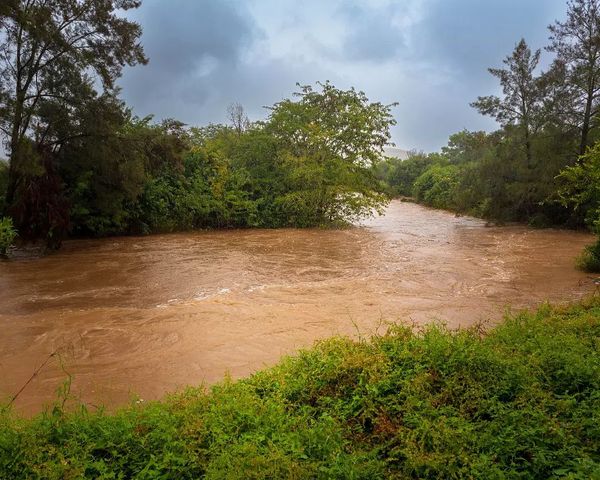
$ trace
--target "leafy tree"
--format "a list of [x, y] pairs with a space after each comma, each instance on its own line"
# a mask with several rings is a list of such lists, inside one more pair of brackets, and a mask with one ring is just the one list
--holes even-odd
[[302, 86], [300, 91], [295, 94], [298, 100], [284, 100], [274, 105], [265, 128], [279, 141], [283, 149], [282, 156], [283, 166], [288, 172], [286, 180], [289, 191], [278, 199], [280, 207], [290, 215], [290, 221], [298, 224], [298, 218], [302, 218], [301, 224], [314, 224], [344, 221], [361, 217], [381, 208], [385, 203], [385, 197], [379, 190], [379, 185], [371, 167], [381, 160], [384, 146], [388, 144], [390, 139], [389, 128], [396, 123], [391, 114], [391, 105], [370, 102], [364, 93], [351, 89], [346, 91], [338, 89], [328, 82], [318, 83], [317, 88]]
[[[116, 79], [124, 66], [147, 62], [138, 40], [141, 33], [140, 26], [118, 15], [116, 11], [126, 11], [140, 6], [140, 0], [6, 0], [0, 13], [0, 30], [3, 42], [0, 46], [0, 127], [5, 135], [10, 152], [9, 180], [6, 195], [7, 206], [12, 209], [21, 201], [19, 219], [21, 224], [37, 222], [32, 216], [42, 204], [46, 203], [52, 206], [40, 223], [54, 224], [52, 209], [56, 210], [64, 224], [64, 204], [54, 161], [55, 154], [71, 140], [94, 134], [78, 129], [71, 131], [65, 128], [65, 119], [71, 119], [70, 125], [77, 124], [73, 114], [95, 97], [94, 83], [97, 79], [109, 95], [114, 92]], [[35, 197], [27, 194], [32, 191], [37, 192]]]
[[477, 131], [471, 132], [467, 130], [461, 130], [463, 131], [450, 135], [447, 146], [441, 147], [442, 154], [450, 163], [458, 165], [473, 162], [480, 161], [490, 153], [490, 149], [496, 144], [497, 140], [493, 134], [489, 134], [483, 131]]
[[584, 249], [578, 260], [578, 266], [585, 271], [594, 272], [600, 272], [600, 142], [598, 142], [583, 156], [578, 164], [567, 168], [560, 174], [559, 179], [561, 183], [559, 194], [563, 205], [571, 207], [584, 218], [586, 223], [598, 236], [597, 241]]
[[593, 230], [600, 234], [600, 143], [597, 143], [582, 157], [580, 162], [573, 166], [565, 168], [560, 174], [558, 178], [560, 185], [558, 192], [560, 200], [564, 206], [571, 207], [583, 217], [587, 225]]
[[454, 203], [453, 198], [456, 192], [456, 189], [459, 183], [459, 168], [454, 165], [434, 165], [417, 178], [414, 184], [413, 191], [413, 195], [417, 200], [429, 206], [437, 208], [454, 208]]
[[499, 79], [505, 98], [500, 98], [496, 96], [479, 97], [472, 105], [479, 110], [482, 114], [492, 116], [503, 126], [518, 125], [523, 133], [527, 162], [528, 166], [532, 164], [532, 152], [531, 137], [543, 126], [544, 120], [543, 116], [545, 92], [543, 87], [544, 77], [536, 77], [535, 72], [540, 60], [541, 50], [533, 52], [522, 38], [514, 49], [513, 53], [504, 60], [507, 69], [490, 68], [489, 72]]
[[177, 176], [183, 172], [183, 157], [188, 147], [186, 135], [179, 122], [167, 121], [160, 124], [151, 124], [151, 117], [140, 119], [135, 117], [115, 98], [100, 100], [86, 109], [89, 114], [81, 119], [82, 127], [96, 131], [95, 136], [75, 139], [60, 151], [57, 160], [61, 168], [60, 173], [67, 187], [65, 193], [70, 202], [72, 231], [77, 234], [101, 236], [105, 235], [147, 230], [145, 219], [146, 213], [139, 210], [138, 202], [150, 179], [166, 175]]
[[570, 0], [568, 4], [567, 19], [563, 22], [556, 21], [549, 29], [551, 33], [549, 51], [556, 53], [557, 57], [555, 68], [564, 72], [565, 87], [568, 94], [569, 102], [565, 105], [566, 109], [562, 114], [580, 131], [579, 155], [583, 155], [586, 149], [591, 143], [590, 135], [597, 127], [596, 119], [599, 112], [600, 84], [600, 3], [596, 0]]
[[396, 194], [408, 196], [412, 196], [414, 183], [421, 174], [434, 164], [447, 162], [444, 156], [437, 154], [413, 153], [405, 160], [394, 159], [386, 180], [394, 189]]

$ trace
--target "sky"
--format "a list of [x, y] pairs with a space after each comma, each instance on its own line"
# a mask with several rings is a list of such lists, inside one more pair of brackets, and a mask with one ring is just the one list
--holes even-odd
[[[264, 107], [291, 96], [297, 89], [296, 83], [307, 84], [328, 80], [341, 89], [354, 87], [365, 92], [371, 101], [399, 104], [392, 110], [398, 124], [392, 128], [392, 140], [398, 147], [409, 150], [436, 151], [446, 144], [449, 135], [463, 129], [488, 131], [497, 128], [493, 120], [482, 116], [468, 104], [479, 96], [499, 93], [498, 81], [487, 72], [487, 67], [498, 67], [522, 37], [535, 49], [547, 46], [547, 25], [565, 17], [566, 0], [175, 0], [143, 0], [142, 6], [127, 16], [142, 24], [142, 42], [150, 61], [148, 65], [127, 68], [120, 82], [123, 97], [139, 116], [154, 114], [156, 119], [175, 118], [191, 125], [227, 122], [227, 107], [234, 102], [242, 104], [251, 120], [264, 119], [268, 113]], [[552, 54], [543, 53], [543, 62], [549, 63]]]

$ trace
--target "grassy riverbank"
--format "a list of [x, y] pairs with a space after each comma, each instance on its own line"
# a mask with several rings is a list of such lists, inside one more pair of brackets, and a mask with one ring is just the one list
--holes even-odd
[[129, 407], [114, 414], [82, 411], [66, 415], [60, 408], [31, 420], [21, 420], [9, 413], [0, 414], [0, 478], [20, 479], [111, 478], [441, 478], [600, 478], [600, 301], [594, 300], [567, 308], [542, 307], [538, 312], [509, 317], [504, 324], [485, 336], [475, 330], [451, 333], [433, 325], [420, 333], [399, 327], [372, 341], [328, 340], [244, 381], [222, 383], [207, 393], [193, 389], [160, 402]]

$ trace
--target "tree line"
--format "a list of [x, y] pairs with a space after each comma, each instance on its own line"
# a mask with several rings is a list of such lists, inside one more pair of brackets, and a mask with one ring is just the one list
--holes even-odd
[[[572, 0], [567, 3], [566, 20], [549, 25], [549, 43], [543, 50], [553, 58], [546, 70], [540, 70], [543, 49], [532, 50], [525, 40], [521, 39], [499, 68], [490, 68], [489, 72], [498, 79], [503, 94], [478, 97], [472, 104], [480, 113], [494, 118], [500, 127], [495, 133], [462, 131], [451, 136], [446, 147], [439, 152], [429, 154], [414, 152], [406, 162], [392, 159], [377, 167], [377, 174], [391, 194], [409, 196], [422, 203], [438, 208], [444, 208], [502, 222], [514, 221], [527, 222], [534, 226], [560, 225], [575, 228], [586, 227], [600, 233], [600, 118], [600, 2], [596, 0]], [[587, 250], [583, 264], [600, 271], [600, 243]]]
[[344, 223], [382, 209], [387, 200], [372, 170], [390, 139], [389, 129], [395, 123], [388, 105], [372, 102], [361, 91], [339, 89], [328, 82], [301, 87], [292, 97], [270, 106], [267, 120], [250, 123], [241, 106], [234, 103], [229, 110], [230, 124], [191, 127], [172, 119], [154, 123], [152, 117], [138, 119], [119, 97], [116, 82], [125, 66], [145, 64], [148, 60], [140, 43], [141, 27], [119, 13], [141, 6], [137, 0], [7, 0], [0, 7], [0, 127], [9, 156], [8, 162], [0, 165], [0, 216], [4, 213], [4, 244], [18, 232], [22, 240], [44, 239], [50, 247], [57, 247], [66, 235], [88, 235], [97, 236], [214, 227], [302, 227]]

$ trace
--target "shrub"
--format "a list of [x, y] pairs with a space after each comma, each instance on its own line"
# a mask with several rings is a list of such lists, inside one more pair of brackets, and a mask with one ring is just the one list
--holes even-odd
[[600, 237], [594, 244], [587, 246], [577, 259], [577, 267], [582, 270], [586, 272], [595, 273], [600, 273]]
[[13, 226], [12, 219], [8, 217], [3, 217], [0, 221], [0, 255], [5, 255], [7, 250], [12, 244], [17, 235], [17, 233]]
[[443, 166], [439, 165], [434, 165], [417, 178], [414, 184], [413, 191], [413, 195], [418, 201], [435, 208], [450, 209], [454, 208], [455, 204], [454, 199], [459, 182], [459, 168], [454, 165]]

